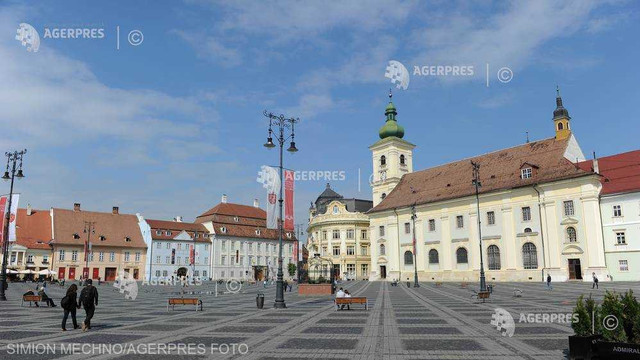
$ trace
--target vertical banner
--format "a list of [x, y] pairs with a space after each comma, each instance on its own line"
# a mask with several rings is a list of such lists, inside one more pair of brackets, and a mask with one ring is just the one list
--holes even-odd
[[193, 245], [190, 245], [189, 258], [190, 256], [190, 265], [194, 265], [195, 263], [195, 250]]
[[16, 223], [18, 207], [19, 199], [19, 194], [13, 194], [12, 199], [11, 207], [11, 211], [9, 227], [9, 242], [15, 242], [16, 240]]
[[296, 240], [295, 242], [294, 240], [293, 251], [293, 258], [296, 263], [299, 261], [298, 254], [298, 240]]
[[0, 244], [3, 244], [4, 240], [5, 223], [6, 211], [8, 197], [7, 196], [4, 196], [0, 197], [0, 221], [2, 225], [0, 228]]
[[290, 170], [285, 170], [284, 174], [285, 180], [284, 188], [285, 194], [284, 205], [285, 209], [284, 222], [284, 229], [290, 231], [294, 231], [294, 172]]
[[267, 202], [266, 206], [267, 218], [267, 229], [278, 229], [278, 217], [277, 202], [280, 189], [280, 180], [278, 171], [274, 168], [269, 166], [263, 165], [258, 175], [257, 181], [262, 184], [265, 189], [267, 189]]

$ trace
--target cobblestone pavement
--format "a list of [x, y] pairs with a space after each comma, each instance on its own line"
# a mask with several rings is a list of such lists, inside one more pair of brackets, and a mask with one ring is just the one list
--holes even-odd
[[[329, 297], [301, 297], [295, 293], [286, 293], [287, 309], [275, 310], [272, 306], [275, 295], [275, 285], [265, 289], [260, 285], [245, 286], [237, 293], [227, 293], [225, 285], [207, 284], [189, 287], [187, 296], [203, 299], [204, 309], [197, 312], [190, 306], [179, 306], [167, 312], [167, 297], [180, 297], [180, 287], [140, 286], [136, 300], [128, 300], [111, 285], [99, 285], [100, 301], [90, 331], [77, 330], [61, 331], [62, 309], [56, 308], [21, 306], [20, 297], [32, 284], [11, 284], [8, 293], [9, 301], [0, 303], [0, 359], [85, 359], [90, 357], [104, 359], [343, 359], [559, 359], [566, 357], [571, 329], [568, 324], [550, 323], [523, 323], [519, 321], [521, 313], [570, 313], [579, 294], [593, 294], [594, 298], [601, 300], [606, 289], [624, 291], [631, 288], [640, 293], [640, 283], [601, 283], [599, 290], [591, 290], [591, 285], [583, 283], [557, 283], [551, 291], [540, 283], [497, 283], [489, 301], [481, 303], [471, 297], [475, 283], [463, 288], [460, 283], [446, 283], [441, 286], [424, 282], [420, 288], [409, 288], [403, 283], [396, 287], [380, 282], [348, 282], [340, 285], [350, 290], [354, 296], [367, 296], [371, 310], [367, 311], [355, 304], [350, 311], [336, 311]], [[514, 317], [515, 331], [512, 337], [505, 336], [490, 323], [496, 308], [503, 308]], [[48, 287], [48, 292], [58, 305], [65, 289], [57, 285]], [[258, 291], [265, 293], [265, 308], [257, 311], [255, 298]], [[72, 349], [72, 344], [106, 344], [100, 348], [77, 345]], [[522, 290], [522, 297], [513, 297], [515, 288]], [[78, 321], [84, 320], [84, 310], [78, 310]], [[73, 329], [70, 319], [66, 329]], [[168, 355], [168, 346], [174, 346]]]

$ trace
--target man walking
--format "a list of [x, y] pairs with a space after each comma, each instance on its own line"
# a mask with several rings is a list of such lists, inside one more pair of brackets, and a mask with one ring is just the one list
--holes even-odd
[[598, 279], [594, 271], [592, 274], [593, 280], [592, 289], [597, 289], [599, 288], [598, 285], [599, 280]]
[[553, 289], [551, 285], [551, 277], [552, 276], [548, 275], [546, 280], [547, 286], [547, 288], [551, 290]]
[[94, 314], [95, 308], [98, 304], [98, 292], [96, 288], [92, 285], [92, 280], [87, 278], [87, 286], [82, 289], [80, 296], [80, 303], [84, 308], [86, 315], [86, 317], [82, 325], [82, 330], [85, 331], [91, 328], [90, 321]]

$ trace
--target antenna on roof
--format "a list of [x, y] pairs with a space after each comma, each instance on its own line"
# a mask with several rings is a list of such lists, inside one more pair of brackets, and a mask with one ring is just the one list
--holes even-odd
[[529, 143], [530, 142], [529, 137], [529, 133], [530, 132], [526, 131], [526, 143]]

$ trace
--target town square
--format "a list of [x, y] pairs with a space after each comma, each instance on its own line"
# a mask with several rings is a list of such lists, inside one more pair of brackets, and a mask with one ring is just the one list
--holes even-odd
[[639, 7], [635, 2], [561, 1], [304, 1], [226, 2], [217, 0], [84, 2], [76, 0], [54, 3], [8, 1], [0, 5], [0, 85], [3, 162], [0, 205], [0, 359], [616, 359], [640, 359], [640, 156], [637, 100]]

